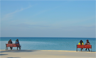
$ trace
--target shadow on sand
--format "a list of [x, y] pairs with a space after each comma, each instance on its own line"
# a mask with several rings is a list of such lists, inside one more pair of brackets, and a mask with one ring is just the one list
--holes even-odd
[[5, 55], [9, 55], [7, 54], [0, 54], [0, 56]]
[[75, 51], [78, 52], [96, 52], [96, 51]]
[[6, 57], [9, 58], [21, 58], [19, 57]]
[[6, 50], [4, 51], [0, 51], [0, 53], [7, 52], [34, 52], [39, 50]]

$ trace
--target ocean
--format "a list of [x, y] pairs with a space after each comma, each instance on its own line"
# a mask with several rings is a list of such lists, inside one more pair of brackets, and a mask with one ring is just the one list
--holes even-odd
[[[0, 37], [0, 49], [2, 50], [6, 49], [5, 43], [6, 45], [10, 39], [11, 39], [14, 44], [15, 42], [15, 40], [18, 39], [19, 39], [19, 40], [21, 47], [22, 50], [69, 50], [76, 51], [76, 45], [80, 42], [78, 41], [83, 40], [84, 44], [85, 44], [87, 39], [88, 39], [90, 43], [92, 46], [92, 51], [96, 51], [96, 38], [77, 38], [65, 37]], [[15, 46], [13, 49], [17, 49]], [[80, 50], [79, 48], [78, 50]], [[85, 50], [84, 48], [83, 50]]]

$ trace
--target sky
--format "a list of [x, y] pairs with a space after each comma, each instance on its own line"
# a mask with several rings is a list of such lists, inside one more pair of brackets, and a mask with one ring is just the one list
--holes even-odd
[[72, 0], [74, 1], [70, 0], [48, 0], [50, 1], [46, 0], [47, 1], [41, 0], [1, 0], [0, 3], [1, 3], [0, 8], [1, 13], [0, 11], [1, 18], [0, 19], [1, 19], [0, 28], [0, 37], [89, 37], [94, 38], [96, 37], [95, 32], [96, 32], [95, 27], [96, 27], [95, 18], [95, 0], [84, 0], [81, 1], [77, 0], [79, 1]]

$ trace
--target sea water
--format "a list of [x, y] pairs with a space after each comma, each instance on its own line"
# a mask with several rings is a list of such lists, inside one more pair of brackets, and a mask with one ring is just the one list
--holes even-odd
[[[96, 51], [96, 39], [95, 41], [96, 38], [75, 38], [61, 37], [1, 37], [0, 40], [0, 49], [6, 49], [6, 45], [4, 44], [7, 44], [10, 39], [11, 39], [14, 44], [16, 40], [16, 39], [20, 39], [19, 40], [21, 47], [22, 50], [71, 50], [76, 51], [76, 45], [80, 42], [78, 41], [83, 40], [84, 44], [86, 43], [86, 40], [90, 40], [89, 41], [92, 46], [92, 51]], [[16, 49], [16, 47], [15, 47], [12, 49]], [[84, 48], [83, 50], [85, 50]]]

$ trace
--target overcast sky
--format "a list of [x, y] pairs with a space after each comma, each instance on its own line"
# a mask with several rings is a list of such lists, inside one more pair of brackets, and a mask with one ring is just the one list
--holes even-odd
[[19, 0], [17, 1], [13, 0], [15, 1], [7, 0], [9, 1], [4, 0], [3, 2], [2, 0], [0, 1], [1, 3], [1, 28], [0, 26], [1, 30], [1, 34], [0, 37], [93, 37], [94, 39], [95, 35], [95, 6], [96, 8], [95, 3], [95, 1], [74, 1], [76, 0], [72, 1], [58, 1], [56, 0], [57, 1], [52, 0], [54, 1], [43, 1], [45, 0], [39, 1], [30, 1], [32, 0], [28, 1], [24, 0], [25, 1]]

